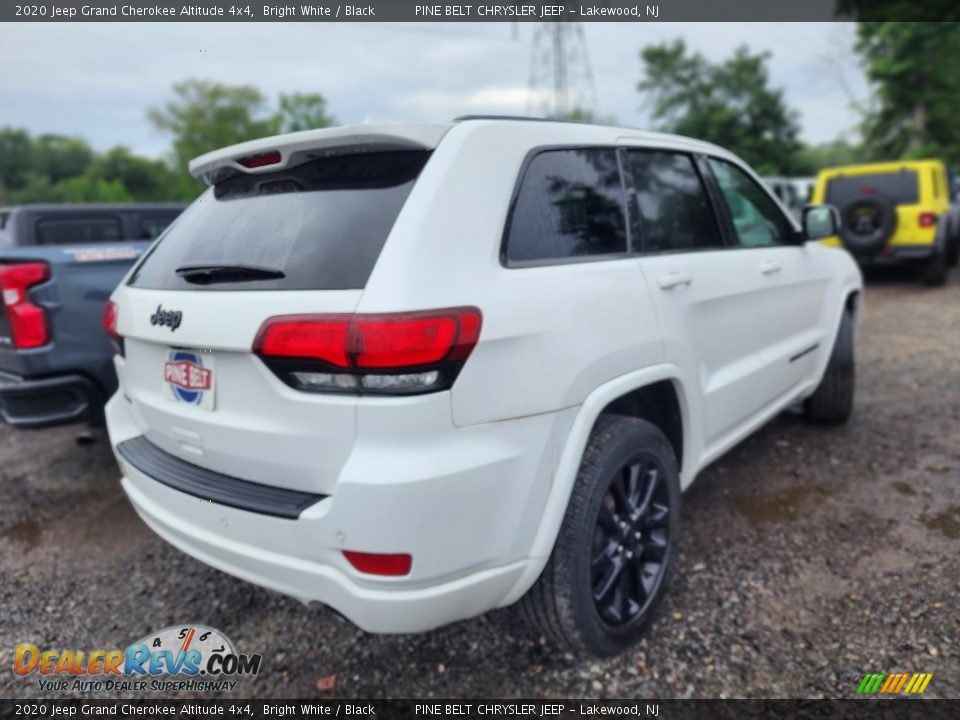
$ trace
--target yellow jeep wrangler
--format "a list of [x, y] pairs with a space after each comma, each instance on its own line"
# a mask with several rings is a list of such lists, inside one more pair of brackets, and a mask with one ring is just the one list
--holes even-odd
[[921, 262], [924, 282], [931, 285], [942, 285], [946, 280], [948, 268], [956, 264], [960, 255], [960, 212], [951, 210], [950, 184], [944, 164], [938, 160], [921, 160], [855, 165], [824, 169], [819, 174], [811, 201], [815, 204], [827, 203], [839, 209], [841, 219], [839, 235], [823, 240], [827, 244], [846, 247], [862, 265], [909, 261]]

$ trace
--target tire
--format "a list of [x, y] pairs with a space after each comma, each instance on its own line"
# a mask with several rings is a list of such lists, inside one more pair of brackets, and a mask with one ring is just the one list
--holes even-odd
[[942, 248], [937, 247], [925, 262], [922, 268], [922, 281], [926, 286], [937, 287], [943, 286], [946, 282], [949, 270], [947, 255]]
[[823, 378], [814, 393], [804, 401], [804, 415], [810, 421], [821, 423], [837, 424], [846, 422], [852, 414], [855, 390], [855, 373], [853, 319], [851, 312], [847, 310], [843, 314], [835, 343]]
[[580, 655], [610, 656], [618, 653], [637, 640], [651, 620], [663, 596], [676, 558], [679, 532], [680, 494], [678, 467], [674, 451], [664, 434], [648, 421], [614, 415], [601, 416], [588, 442], [554, 549], [540, 577], [518, 604], [526, 621], [556, 643]]
[[960, 219], [954, 219], [952, 227], [952, 232], [947, 236], [950, 238], [947, 242], [947, 268], [956, 267], [960, 262]]
[[956, 210], [946, 216], [947, 220], [947, 224], [946, 261], [948, 268], [956, 267], [960, 262], [960, 213]]
[[844, 245], [850, 253], [859, 258], [869, 257], [881, 251], [896, 231], [897, 223], [897, 214], [895, 204], [881, 194], [870, 197], [860, 197], [846, 204], [840, 211], [842, 220], [839, 235]]

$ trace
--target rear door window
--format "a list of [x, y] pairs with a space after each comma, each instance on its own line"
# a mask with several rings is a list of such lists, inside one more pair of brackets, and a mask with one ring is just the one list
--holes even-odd
[[640, 217], [640, 236], [644, 252], [669, 252], [713, 249], [723, 247], [723, 239], [703, 184], [691, 156], [681, 153], [652, 150], [630, 150], [627, 155]]
[[[142, 288], [193, 290], [330, 290], [363, 288], [400, 211], [429, 155], [427, 151], [395, 151], [325, 157], [271, 173], [239, 174], [215, 185], [184, 211], [133, 273], [129, 285]], [[243, 278], [206, 284], [190, 283], [176, 269], [198, 265], [214, 267], [243, 265], [272, 270], [272, 277]]]
[[36, 224], [36, 241], [38, 245], [61, 245], [93, 243], [115, 241], [123, 239], [120, 219], [116, 217], [87, 216], [72, 218], [50, 218], [38, 220]]
[[627, 242], [623, 190], [616, 149], [612, 148], [583, 148], [541, 151], [530, 160], [523, 175], [509, 218], [505, 241], [505, 261], [508, 266], [570, 261], [623, 254], [627, 252]]
[[866, 197], [877, 197], [888, 200], [894, 204], [915, 204], [919, 201], [918, 176], [916, 171], [903, 169], [896, 172], [868, 174], [846, 175], [840, 174], [828, 180], [825, 195], [825, 202], [841, 208], [856, 200]]

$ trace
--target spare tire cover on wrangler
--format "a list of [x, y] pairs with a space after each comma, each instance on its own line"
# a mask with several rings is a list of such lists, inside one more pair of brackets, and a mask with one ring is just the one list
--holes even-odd
[[845, 247], [854, 255], [866, 255], [878, 252], [884, 248], [896, 229], [897, 219], [896, 207], [893, 202], [881, 195], [856, 198], [840, 209], [841, 221], [840, 237]]
[[887, 169], [856, 173], [841, 172], [827, 181], [824, 201], [839, 208], [841, 216], [840, 237], [846, 247], [855, 255], [864, 256], [876, 253], [884, 248], [895, 232], [897, 221], [897, 205], [914, 205], [919, 202], [919, 177], [916, 170], [901, 167], [894, 170]]

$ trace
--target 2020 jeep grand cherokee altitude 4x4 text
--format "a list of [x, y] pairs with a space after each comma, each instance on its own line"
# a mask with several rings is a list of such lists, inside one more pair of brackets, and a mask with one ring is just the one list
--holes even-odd
[[121, 387], [106, 407], [109, 431], [130, 499], [144, 520], [170, 543], [222, 570], [307, 601], [326, 603], [369, 632], [421, 631], [521, 600], [527, 615], [561, 643], [602, 655], [615, 652], [637, 637], [661, 597], [676, 556], [680, 495], [699, 470], [789, 404], [802, 400], [814, 420], [843, 421], [853, 406], [853, 320], [862, 278], [847, 253], [807, 241], [836, 232], [836, 213], [827, 207], [807, 209], [805, 236], [741, 160], [720, 148], [683, 138], [582, 124], [468, 118], [444, 125], [369, 125], [299, 133], [235, 146], [196, 159], [190, 170], [212, 186], [142, 259], [113, 295], [109, 329], [125, 352], [115, 358]]

